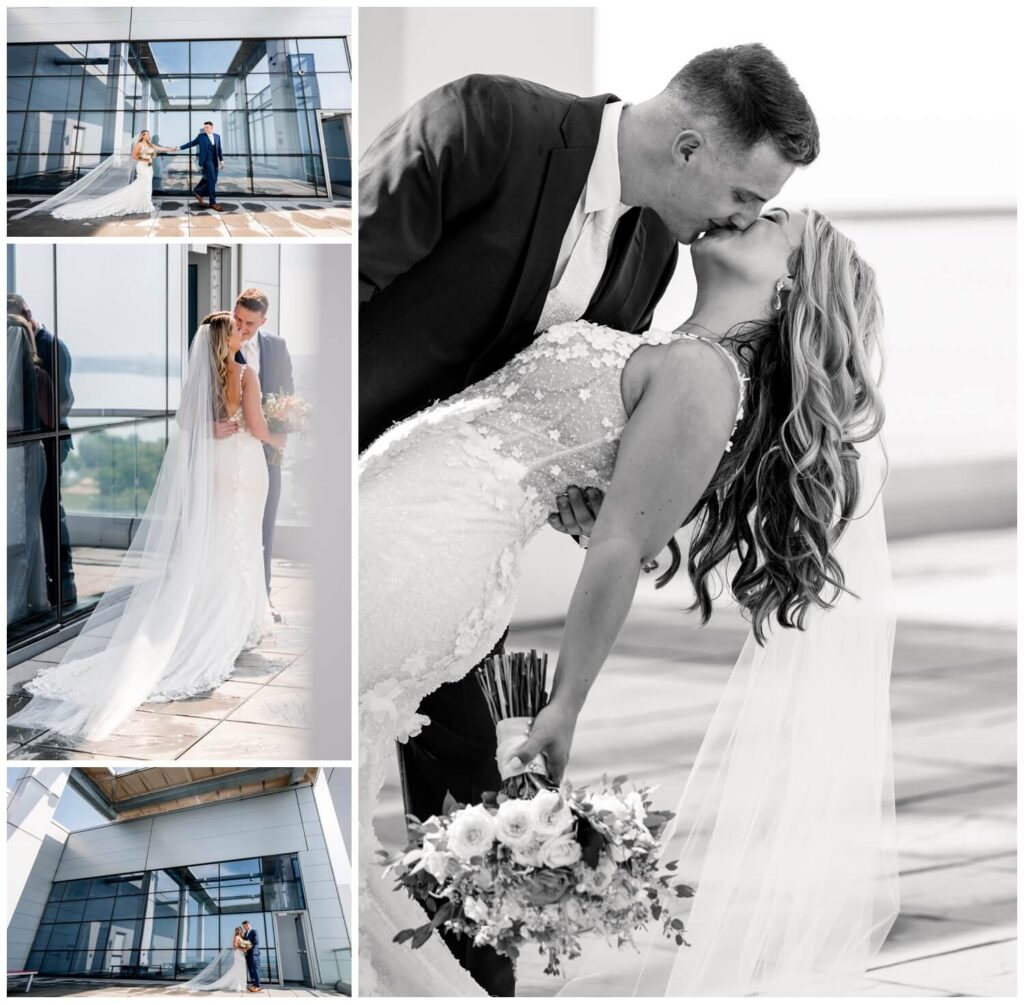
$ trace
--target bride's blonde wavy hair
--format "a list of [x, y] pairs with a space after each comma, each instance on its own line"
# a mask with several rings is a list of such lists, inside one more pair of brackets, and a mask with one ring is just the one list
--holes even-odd
[[209, 326], [210, 331], [209, 340], [211, 357], [217, 376], [217, 394], [218, 416], [224, 418], [228, 417], [227, 383], [228, 379], [229, 362], [233, 355], [228, 345], [233, 329], [233, 315], [229, 312], [222, 311], [209, 314], [203, 318], [202, 324]]
[[[757, 642], [764, 645], [766, 624], [773, 615], [781, 626], [803, 628], [810, 607], [830, 608], [844, 591], [844, 573], [834, 556], [834, 548], [856, 508], [860, 494], [856, 444], [876, 436], [884, 423], [884, 406], [880, 396], [882, 311], [873, 270], [860, 257], [854, 244], [819, 213], [809, 210], [801, 244], [790, 260], [793, 288], [783, 295], [782, 307], [770, 321], [735, 328], [726, 339], [748, 367], [749, 382], [743, 417], [713, 479], [684, 524], [695, 523], [686, 564], [704, 624], [713, 609], [709, 581], [719, 564], [735, 550], [740, 562], [731, 582], [733, 595], [750, 620]], [[675, 545], [672, 566], [658, 581], [662, 586], [677, 570], [681, 558]], [[877, 356], [878, 374], [871, 369]]]

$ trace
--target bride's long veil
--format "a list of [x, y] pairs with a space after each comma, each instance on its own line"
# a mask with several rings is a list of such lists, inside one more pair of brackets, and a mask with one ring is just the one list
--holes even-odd
[[199, 991], [230, 990], [233, 979], [232, 975], [235, 963], [235, 955], [240, 954], [239, 950], [232, 947], [223, 950], [205, 967], [190, 980], [175, 987], [174, 990], [195, 990]]
[[9, 719], [9, 724], [50, 728], [63, 735], [103, 738], [147, 698], [171, 661], [186, 626], [211, 612], [197, 608], [196, 598], [206, 555], [219, 528], [214, 525], [215, 468], [213, 427], [218, 401], [218, 383], [208, 325], [202, 325], [194, 338], [176, 420], [172, 423], [167, 449], [147, 508], [133, 540], [111, 584], [57, 668], [43, 672], [25, 688], [36, 694], [27, 706]]
[[40, 203], [36, 204], [12, 217], [14, 221], [27, 216], [42, 213], [52, 213], [54, 209], [69, 203], [100, 197], [127, 186], [133, 180], [136, 166], [130, 151], [115, 153], [101, 161], [97, 166], [66, 188]]
[[[679, 859], [678, 878], [697, 887], [686, 924], [689, 947], [677, 947], [658, 932], [645, 936], [647, 954], [635, 985], [618, 990], [640, 996], [835, 996], [853, 993], [896, 918], [899, 904], [888, 692], [895, 627], [891, 576], [881, 499], [884, 457], [879, 441], [860, 444], [861, 501], [836, 550], [849, 590], [830, 611], [812, 610], [806, 631], [776, 629], [762, 648], [749, 636], [719, 703], [681, 797], [664, 860]], [[580, 977], [563, 988], [564, 995], [593, 994], [594, 979], [615, 982], [616, 955], [606, 948], [586, 958]]]

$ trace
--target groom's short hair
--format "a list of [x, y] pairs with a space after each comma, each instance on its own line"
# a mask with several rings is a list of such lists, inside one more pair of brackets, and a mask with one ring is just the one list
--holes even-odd
[[819, 132], [814, 114], [806, 98], [784, 64], [760, 42], [707, 51], [691, 59], [669, 83], [668, 88], [695, 110], [715, 118], [728, 141], [745, 150], [767, 139], [787, 161], [799, 166], [806, 166], [815, 160], [819, 152]]
[[240, 293], [236, 300], [235, 306], [239, 306], [245, 309], [256, 311], [264, 315], [267, 314], [269, 307], [269, 299], [265, 293], [261, 290], [256, 288], [249, 288]]
[[211, 127], [215, 124], [211, 121], [206, 121], [202, 124], [205, 126], [206, 125], [210, 125]]

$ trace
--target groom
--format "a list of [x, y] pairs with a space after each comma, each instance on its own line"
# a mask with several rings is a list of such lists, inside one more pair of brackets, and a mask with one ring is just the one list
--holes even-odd
[[[250, 367], [259, 377], [262, 394], [294, 394], [292, 361], [284, 338], [262, 330], [269, 307], [269, 297], [261, 290], [250, 287], [237, 296], [233, 309], [234, 324], [243, 337], [243, 345], [235, 360]], [[271, 575], [274, 531], [281, 492], [281, 465], [269, 463], [273, 450], [265, 445], [265, 454], [268, 461], [269, 486], [263, 521], [263, 545], [266, 587], [269, 598]], [[222, 439], [238, 431], [238, 423], [227, 421], [217, 422], [215, 436]], [[274, 610], [274, 621], [281, 621], [280, 615]]]
[[197, 158], [202, 177], [194, 192], [200, 207], [205, 207], [202, 196], [207, 195], [211, 209], [220, 212], [222, 207], [216, 201], [216, 186], [220, 170], [224, 165], [220, 136], [214, 132], [213, 123], [208, 121], [203, 124], [203, 129], [193, 141], [181, 145], [177, 149], [181, 151], [197, 145]]
[[[375, 140], [363, 158], [360, 180], [360, 448], [364, 448], [392, 424], [494, 372], [553, 323], [582, 319], [635, 333], [646, 330], [674, 271], [680, 243], [689, 244], [706, 230], [749, 227], [798, 166], [811, 163], [818, 154], [818, 128], [808, 103], [783, 64], [768, 49], [756, 44], [709, 51], [694, 58], [654, 98], [629, 106], [610, 93], [584, 98], [508, 77], [475, 75], [449, 83], [418, 101]], [[498, 787], [494, 728], [476, 680], [469, 675], [432, 693], [419, 708], [432, 723], [399, 750], [406, 810], [421, 819], [441, 812], [446, 791], [465, 804]], [[445, 939], [464, 967], [492, 996], [514, 996], [512, 963], [490, 950], [451, 936]], [[555, 501], [565, 529], [568, 496], [581, 497], [574, 485]]]
[[261, 992], [259, 969], [259, 960], [260, 956], [258, 932], [245, 919], [242, 923], [243, 937], [250, 943], [251, 947], [245, 951], [245, 958], [248, 975], [247, 991], [252, 992]]

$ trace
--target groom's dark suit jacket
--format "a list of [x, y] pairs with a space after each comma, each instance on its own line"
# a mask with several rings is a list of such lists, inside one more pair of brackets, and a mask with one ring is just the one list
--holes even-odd
[[[259, 345], [260, 361], [259, 377], [262, 395], [273, 394], [294, 394], [292, 361], [284, 338], [260, 330], [256, 336]], [[240, 350], [235, 357], [237, 362], [244, 364], [246, 359]], [[271, 447], [265, 447], [269, 457]]]
[[[594, 157], [605, 103], [618, 99], [609, 94], [582, 98], [527, 81], [498, 76], [473, 75], [448, 84], [421, 99], [377, 138], [361, 161], [359, 234], [360, 306], [360, 443], [363, 448], [390, 425], [494, 372], [531, 342], [551, 283], [561, 242], [584, 186]], [[628, 332], [645, 330], [673, 272], [678, 254], [677, 243], [655, 212], [634, 207], [618, 223], [605, 270], [584, 317]]]

